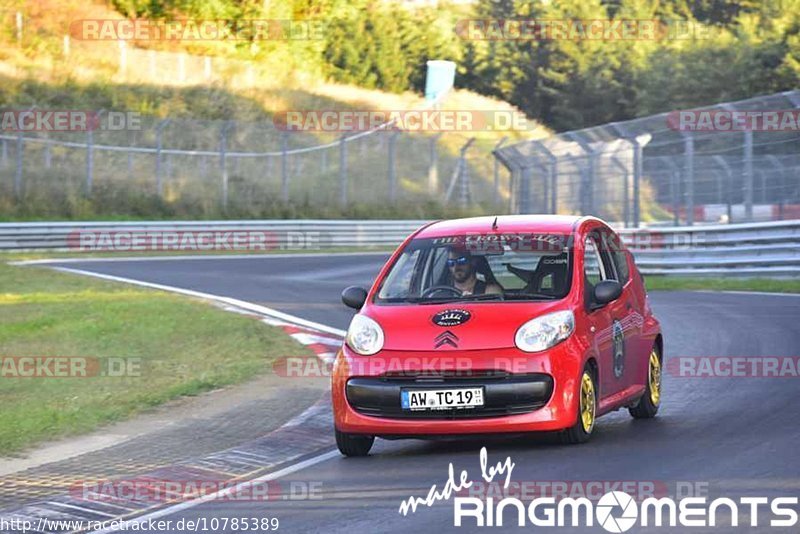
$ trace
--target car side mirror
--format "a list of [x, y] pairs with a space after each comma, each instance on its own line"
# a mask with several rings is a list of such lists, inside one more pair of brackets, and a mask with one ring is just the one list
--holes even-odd
[[364, 288], [356, 286], [348, 286], [342, 293], [341, 297], [344, 304], [349, 307], [358, 310], [362, 309], [367, 297], [367, 292]]
[[594, 303], [599, 306], [605, 305], [619, 298], [622, 292], [622, 286], [618, 281], [612, 280], [606, 280], [598, 282], [594, 289]]

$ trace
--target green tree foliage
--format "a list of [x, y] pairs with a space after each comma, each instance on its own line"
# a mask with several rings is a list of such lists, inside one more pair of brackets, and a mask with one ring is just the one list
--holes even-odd
[[[654, 113], [698, 106], [795, 88], [800, 80], [800, 0], [483, 0], [471, 5], [441, 3], [436, 7], [414, 7], [398, 0], [283, 0], [113, 0], [121, 11], [132, 16], [244, 18], [322, 19], [326, 26], [323, 40], [311, 42], [238, 43], [239, 50], [260, 57], [286, 57], [286, 67], [313, 71], [337, 81], [392, 91], [423, 90], [426, 60], [447, 59], [459, 62], [457, 85], [505, 99], [556, 130], [572, 129]], [[645, 40], [478, 38], [462, 29], [468, 20], [500, 21], [511, 20], [658, 20], [673, 24], [677, 20], [703, 32], [690, 36]]]

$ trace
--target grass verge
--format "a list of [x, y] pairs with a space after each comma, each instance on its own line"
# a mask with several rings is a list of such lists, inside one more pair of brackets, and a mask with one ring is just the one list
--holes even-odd
[[281, 356], [310, 355], [308, 349], [297, 344], [280, 330], [246, 317], [224, 311], [206, 303], [170, 294], [55, 272], [41, 267], [16, 267], [0, 263], [0, 357], [5, 365], [8, 358], [24, 356], [50, 357], [128, 358], [138, 363], [138, 376], [113, 377], [109, 376], [79, 377], [18, 378], [0, 374], [0, 455], [9, 455], [46, 440], [88, 432], [104, 424], [130, 417], [136, 413], [180, 396], [188, 396], [240, 382], [269, 371], [271, 361]]
[[784, 293], [800, 293], [800, 280], [794, 279], [736, 278], [690, 278], [655, 276], [646, 276], [646, 286], [648, 290], [705, 290], [728, 291], [750, 291]]

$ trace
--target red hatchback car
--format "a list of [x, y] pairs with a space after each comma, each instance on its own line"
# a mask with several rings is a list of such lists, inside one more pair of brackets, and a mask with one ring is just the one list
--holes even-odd
[[580, 443], [589, 439], [598, 416], [627, 406], [633, 418], [654, 418], [660, 405], [663, 341], [660, 325], [652, 313], [642, 278], [618, 235], [604, 222], [593, 217], [537, 216], [476, 217], [426, 224], [405, 240], [382, 269], [370, 290], [351, 286], [342, 293], [343, 303], [360, 311], [353, 317], [343, 346], [336, 358], [331, 379], [336, 440], [342, 454], [359, 457], [369, 453], [375, 437], [393, 439], [549, 431], [559, 431], [567, 443]]

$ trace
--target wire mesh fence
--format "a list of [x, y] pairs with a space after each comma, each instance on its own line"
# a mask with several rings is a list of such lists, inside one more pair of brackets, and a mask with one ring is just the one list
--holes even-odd
[[271, 123], [248, 123], [229, 121], [161, 120], [142, 118], [134, 128], [112, 129], [98, 128], [86, 131], [4, 131], [0, 137], [0, 194], [14, 199], [46, 203], [76, 195], [90, 197], [100, 192], [135, 203], [137, 199], [158, 198], [170, 203], [192, 206], [209, 215], [230, 209], [240, 213], [268, 213], [270, 205], [285, 204], [343, 207], [358, 203], [377, 205], [434, 203], [464, 207], [507, 202], [508, 173], [500, 168], [495, 181], [491, 141], [475, 139], [457, 132], [430, 135], [400, 131], [389, 128], [347, 133], [298, 132], [281, 130]]
[[728, 222], [800, 218], [800, 90], [782, 93], [692, 110], [679, 111], [558, 134], [542, 141], [528, 141], [500, 148], [494, 153], [513, 175], [511, 210], [518, 213], [534, 212], [588, 214], [634, 227], [643, 222], [679, 225], [701, 222]]

